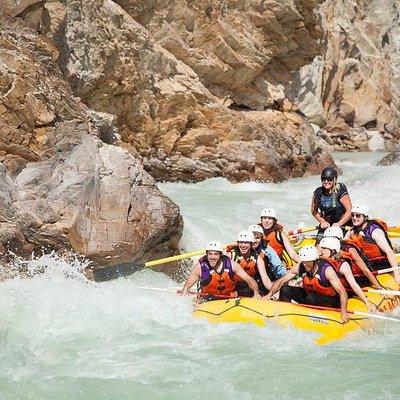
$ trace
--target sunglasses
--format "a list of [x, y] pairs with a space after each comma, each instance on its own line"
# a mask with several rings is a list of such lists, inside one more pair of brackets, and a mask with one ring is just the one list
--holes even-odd
[[324, 181], [333, 182], [334, 180], [334, 178], [332, 177], [321, 177], [321, 181], [324, 182]]
[[363, 214], [359, 213], [351, 213], [351, 217], [354, 218], [359, 218], [363, 217]]

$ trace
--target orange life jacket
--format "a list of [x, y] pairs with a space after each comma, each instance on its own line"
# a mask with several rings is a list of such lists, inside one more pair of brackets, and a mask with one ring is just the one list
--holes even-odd
[[282, 259], [283, 252], [285, 248], [284, 245], [283, 241], [282, 234], [283, 227], [274, 225], [271, 229], [267, 230], [264, 230], [264, 237], [263, 237], [267, 244], [269, 245], [277, 252], [278, 256]]
[[[229, 251], [232, 260], [238, 263], [244, 270], [247, 274], [254, 278], [258, 274], [257, 259], [258, 256], [256, 251], [251, 248], [249, 257], [245, 258], [240, 252], [238, 245], [231, 247]], [[242, 279], [236, 275], [235, 278], [236, 281], [241, 281]]]
[[341, 244], [341, 246], [343, 253], [347, 253], [350, 255], [352, 262], [350, 263], [353, 274], [358, 276], [361, 275], [365, 275], [356, 262], [353, 257], [349, 250], [351, 248], [355, 249], [359, 255], [366, 265], [369, 270], [371, 270], [370, 260], [368, 258], [362, 249], [355, 243], [350, 240], [343, 240]]
[[362, 275], [364, 274], [362, 270], [360, 269], [358, 265], [355, 261], [351, 253], [343, 250], [340, 253], [340, 259], [347, 262], [350, 265], [353, 275]]
[[343, 263], [346, 262], [349, 264], [353, 272], [352, 263], [353, 265], [353, 259], [350, 253], [341, 250], [340, 254], [340, 258], [338, 259], [329, 258], [329, 260], [343, 286], [347, 289], [351, 287], [350, 286], [346, 278], [340, 271], [340, 269]]
[[232, 268], [231, 260], [228, 256], [222, 255], [222, 268], [219, 273], [209, 265], [208, 261], [206, 256], [202, 257], [199, 261], [201, 269], [200, 288], [201, 294], [209, 295], [230, 296], [235, 290], [235, 275]]
[[325, 275], [325, 271], [328, 267], [332, 267], [335, 271], [335, 264], [333, 259], [320, 258], [317, 262], [318, 268], [314, 276], [310, 276], [306, 271], [302, 262], [300, 265], [299, 274], [303, 279], [303, 288], [308, 292], [315, 292], [324, 295], [328, 296], [333, 297], [337, 296], [337, 293], [328, 280]]
[[348, 240], [351, 243], [360, 248], [371, 261], [383, 260], [387, 260], [387, 256], [380, 248], [372, 237], [372, 232], [378, 228], [382, 229], [385, 234], [386, 239], [392, 248], [392, 245], [387, 233], [388, 232], [387, 225], [384, 221], [378, 220], [368, 220], [365, 228], [360, 230], [351, 229], [352, 234]]

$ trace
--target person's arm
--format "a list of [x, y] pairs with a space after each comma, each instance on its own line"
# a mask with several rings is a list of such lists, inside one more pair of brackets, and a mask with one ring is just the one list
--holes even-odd
[[185, 283], [181, 292], [180, 291], [180, 296], [187, 295], [190, 288], [198, 281], [201, 276], [201, 270], [200, 263], [197, 261], [194, 266], [190, 274]]
[[294, 278], [298, 273], [300, 264], [298, 264], [295, 266], [283, 276], [279, 279], [274, 282], [273, 283], [271, 288], [269, 292], [265, 297], [264, 295], [264, 299], [269, 300], [275, 293], [279, 291], [282, 286]]
[[272, 268], [271, 268], [274, 275], [275, 275], [277, 279], [281, 277], [286, 274], [287, 270], [285, 266], [283, 264], [276, 251], [269, 245], [268, 244], [264, 250], [265, 256], [266, 257], [267, 257]]
[[345, 212], [341, 218], [338, 222], [332, 224], [332, 226], [341, 226], [347, 222], [350, 218], [351, 214], [352, 205], [350, 197], [347, 192], [346, 194], [341, 197], [340, 200], [341, 204], [345, 207]]
[[332, 267], [328, 267], [325, 271], [325, 275], [328, 280], [337, 293], [339, 294], [340, 298], [341, 314], [343, 323], [347, 322], [349, 318], [347, 310], [347, 303], [348, 297], [346, 291]]
[[260, 295], [257, 282], [243, 270], [241, 266], [235, 262], [232, 262], [232, 266], [233, 272], [239, 276], [242, 280], [244, 280], [253, 291], [254, 295], [252, 296], [259, 299], [261, 299], [261, 295]]
[[272, 283], [266, 271], [266, 267], [264, 259], [260, 254], [257, 259], [257, 267], [263, 284], [267, 290], [270, 290]]
[[314, 192], [311, 203], [311, 212], [315, 219], [318, 221], [321, 228], [324, 229], [330, 226], [330, 225], [320, 214], [318, 210], [318, 205], [316, 199], [315, 192]]
[[281, 231], [284, 247], [286, 251], [289, 255], [296, 263], [299, 262], [299, 257], [298, 255], [292, 246], [288, 237], [286, 233], [282, 231]]
[[361, 288], [356, 281], [352, 272], [350, 265], [346, 262], [343, 262], [340, 268], [340, 273], [345, 276], [346, 279], [351, 288], [356, 295], [364, 302], [367, 307], [369, 311], [376, 311], [376, 306], [367, 299], [364, 293]]
[[364, 261], [361, 257], [358, 252], [355, 248], [349, 248], [349, 252], [352, 256], [354, 261], [357, 265], [359, 268], [369, 280], [374, 288], [378, 289], [382, 289], [382, 287], [375, 276], [372, 273], [368, 268]]
[[[382, 229], [378, 228], [373, 230], [372, 234], [372, 238], [383, 252], [385, 253], [388, 259], [390, 266], [393, 268], [397, 267], [398, 265], [397, 261], [396, 256], [389, 244]], [[395, 269], [393, 272], [395, 280], [399, 283], [400, 283], [400, 273], [398, 269]]]

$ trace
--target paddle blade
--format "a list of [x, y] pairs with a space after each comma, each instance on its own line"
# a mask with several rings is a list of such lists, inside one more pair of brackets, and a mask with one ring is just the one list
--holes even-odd
[[123, 263], [111, 266], [101, 268], [97, 268], [89, 267], [85, 270], [85, 274], [88, 279], [97, 282], [102, 282], [111, 280], [130, 275], [137, 271], [138, 271], [144, 268], [144, 264], [137, 264], [130, 262], [126, 262], [128, 263]]

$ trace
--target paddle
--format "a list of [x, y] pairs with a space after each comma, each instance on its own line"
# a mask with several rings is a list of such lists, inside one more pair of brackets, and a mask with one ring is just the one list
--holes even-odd
[[400, 296], [400, 290], [395, 290], [383, 289], [385, 290], [379, 289], [367, 289], [367, 292], [388, 295]]
[[287, 232], [288, 236], [294, 236], [303, 233], [311, 232], [317, 230], [318, 228], [318, 226], [312, 226], [310, 227], [303, 228], [299, 228], [297, 229], [291, 230]]
[[[398, 322], [400, 322], [400, 318], [390, 317], [383, 315], [366, 312], [358, 311], [353, 311], [347, 310], [348, 314], [359, 315], [368, 317], [373, 318], [387, 320]], [[337, 308], [328, 307], [322, 306], [318, 306], [303, 304], [297, 303], [297, 304], [308, 308], [325, 310], [329, 310], [339, 312], [341, 312], [341, 310]]]
[[391, 231], [389, 231], [388, 234], [389, 237], [392, 238], [400, 238], [400, 233], [395, 232]]
[[[174, 256], [159, 259], [146, 262], [147, 263], [136, 264], [132, 262], [129, 262], [107, 267], [95, 269], [88, 267], [85, 269], [85, 273], [88, 278], [97, 281], [106, 281], [129, 275], [146, 267], [151, 267], [162, 264], [181, 260], [205, 254], [205, 249], [195, 251], [181, 254]], [[314, 231], [319, 228], [315, 226], [311, 226], [304, 228], [300, 228], [289, 231], [287, 235], [294, 236], [300, 234]], [[392, 231], [395, 236], [400, 238], [400, 226], [389, 227], [389, 231]], [[377, 272], [379, 274], [393, 271], [393, 269], [388, 269]]]
[[144, 268], [144, 263], [136, 264], [132, 262], [126, 262], [128, 263], [123, 263], [106, 267], [100, 268], [86, 267], [84, 271], [85, 274], [88, 279], [98, 282], [108, 281], [122, 277], [127, 276]]
[[400, 233], [400, 226], [394, 226], [392, 227], [388, 227], [388, 231], [391, 232], [396, 233]]
[[[400, 269], [400, 266], [396, 267], [390, 268], [388, 268], [376, 271], [372, 271], [372, 274], [377, 275], [383, 274], [394, 271], [395, 270], [396, 270]], [[398, 254], [395, 255], [398, 256]]]
[[[178, 294], [180, 294], [182, 290], [182, 288], [181, 287], [177, 288], [178, 287], [172, 288], [159, 288], [155, 287], [137, 286], [132, 286], [136, 289], [152, 291], [165, 292], [174, 292]], [[188, 294], [192, 295], [196, 295], [198, 293], [194, 290], [189, 290]]]
[[390, 317], [384, 316], [382, 315], [365, 312], [359, 311], [349, 311], [349, 313], [351, 313], [355, 315], [359, 315], [364, 316], [371, 318], [386, 320], [398, 322], [400, 322], [400, 318]]

